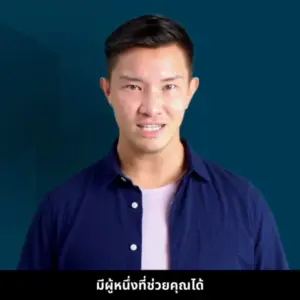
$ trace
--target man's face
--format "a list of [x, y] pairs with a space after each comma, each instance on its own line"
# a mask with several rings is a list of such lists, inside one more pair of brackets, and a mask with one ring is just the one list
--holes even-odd
[[113, 109], [117, 124], [119, 128], [119, 139], [143, 153], [152, 153], [157, 152], [163, 149], [168, 145], [172, 145], [171, 141], [177, 141], [179, 137], [179, 131], [186, 110], [194, 93], [198, 86], [198, 78], [190, 79], [188, 69], [184, 52], [178, 46], [172, 45], [155, 49], [137, 48], [128, 51], [120, 55], [112, 72], [110, 80], [101, 78], [101, 86], [109, 102]]

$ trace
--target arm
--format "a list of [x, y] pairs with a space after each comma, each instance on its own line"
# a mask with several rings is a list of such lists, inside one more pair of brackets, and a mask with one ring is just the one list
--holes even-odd
[[46, 197], [40, 204], [36, 213], [35, 214], [25, 238], [25, 241], [21, 251], [20, 258], [17, 267], [18, 270], [31, 270], [56, 269], [55, 246], [54, 221], [53, 214], [50, 203], [50, 198]]
[[259, 191], [253, 188], [252, 191], [252, 195], [254, 199], [255, 208], [254, 209], [254, 219], [253, 227], [254, 225], [255, 243], [255, 269], [260, 270], [288, 270], [288, 264], [284, 250], [282, 245], [277, 226], [276, 221], [269, 207], [264, 198]]

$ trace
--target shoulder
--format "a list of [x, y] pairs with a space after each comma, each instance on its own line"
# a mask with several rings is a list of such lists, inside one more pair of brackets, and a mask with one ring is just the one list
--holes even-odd
[[266, 213], [270, 210], [266, 199], [261, 189], [250, 179], [238, 174], [235, 172], [226, 168], [215, 162], [209, 160], [205, 158], [199, 157], [202, 161], [208, 175], [208, 185], [210, 186], [210, 190], [214, 191], [219, 196], [219, 200], [226, 202], [225, 204], [240, 210], [244, 210], [247, 214], [251, 215], [251, 219], [257, 218], [259, 213]]
[[[210, 193], [208, 193], [210, 202], [214, 204], [214, 211], [220, 211], [225, 212], [227, 220], [230, 224], [234, 224], [233, 228], [242, 233], [238, 241], [245, 241], [247, 237], [251, 237], [250, 241], [254, 248], [253, 264], [255, 269], [287, 269], [288, 265], [282, 244], [275, 217], [267, 200], [261, 189], [254, 185], [252, 181], [218, 165], [207, 160], [203, 160], [209, 178], [208, 182]], [[224, 217], [224, 214], [220, 216]]]
[[226, 194], [231, 195], [237, 195], [235, 196], [241, 195], [245, 196], [245, 194], [253, 196], [257, 196], [258, 192], [260, 195], [260, 191], [250, 179], [239, 174], [229, 169], [214, 161], [208, 159], [204, 157], [194, 154], [194, 158], [201, 162], [203, 171], [207, 180], [208, 184], [215, 189], [222, 191]]
[[211, 204], [221, 205], [228, 208], [233, 213], [241, 212], [248, 214], [258, 209], [267, 209], [264, 197], [261, 191], [250, 179], [238, 174], [216, 162], [209, 159], [199, 154], [185, 141], [188, 164], [201, 179], [201, 187], [203, 182], [205, 182], [205, 186], [204, 190], [208, 193], [208, 197], [216, 201], [211, 200]]
[[105, 182], [105, 159], [100, 159], [92, 164], [80, 170], [76, 173], [67, 178], [53, 187], [49, 190], [45, 192], [44, 198], [40, 201], [39, 210], [42, 211], [48, 211], [62, 212], [64, 208], [69, 211], [76, 210], [81, 203], [88, 192], [96, 188], [101, 188], [101, 184]]
[[235, 222], [236, 226], [243, 226], [251, 235], [254, 239], [259, 236], [259, 232], [263, 230], [271, 232], [272, 230], [276, 230], [276, 221], [267, 199], [261, 189], [249, 179], [219, 165], [206, 159], [202, 159], [203, 163], [207, 171], [208, 177], [207, 185], [206, 189], [208, 198], [215, 211], [219, 211], [226, 214], [226, 215], [230, 220]]

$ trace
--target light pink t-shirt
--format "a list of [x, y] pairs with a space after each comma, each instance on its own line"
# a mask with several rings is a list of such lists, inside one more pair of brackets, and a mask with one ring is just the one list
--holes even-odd
[[168, 226], [168, 218], [170, 205], [177, 188], [177, 182], [159, 188], [151, 189], [142, 189], [143, 216], [142, 221], [142, 270], [164, 270], [169, 269], [169, 259]]

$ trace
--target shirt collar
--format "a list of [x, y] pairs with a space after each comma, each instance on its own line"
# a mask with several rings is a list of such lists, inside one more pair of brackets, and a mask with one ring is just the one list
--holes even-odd
[[[126, 177], [120, 168], [120, 164], [117, 152], [117, 148], [118, 138], [113, 143], [111, 148], [107, 155], [100, 161], [99, 172], [101, 177], [106, 180], [110, 181], [119, 178]], [[187, 175], [195, 174], [202, 180], [209, 182], [210, 178], [208, 170], [205, 162], [203, 158], [198, 155], [192, 148], [189, 143], [184, 139], [180, 139], [184, 146], [186, 159], [187, 171]]]
[[190, 174], [195, 174], [201, 179], [207, 182], [211, 181], [210, 180], [209, 172], [205, 161], [201, 156], [196, 153], [189, 143], [185, 139], [181, 139], [182, 142], [184, 146], [187, 169], [187, 173]]

